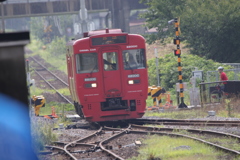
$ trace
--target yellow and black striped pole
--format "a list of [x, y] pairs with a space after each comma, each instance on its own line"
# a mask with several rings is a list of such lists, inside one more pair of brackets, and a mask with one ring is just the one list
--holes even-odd
[[178, 78], [180, 89], [180, 106], [179, 104], [178, 108], [188, 108], [186, 104], [184, 102], [184, 94], [183, 92], [184, 90], [182, 78], [182, 74], [181, 59], [180, 41], [179, 34], [180, 36], [180, 28], [178, 18], [175, 18], [174, 20], [175, 26], [175, 30], [176, 38], [174, 40], [174, 44], [178, 45], [177, 46], [177, 50], [174, 50], [174, 54], [177, 56], [178, 56], [178, 70], [179, 74]]

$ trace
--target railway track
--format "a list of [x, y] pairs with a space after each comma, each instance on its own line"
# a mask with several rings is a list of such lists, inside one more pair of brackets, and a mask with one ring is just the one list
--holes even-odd
[[[118, 159], [123, 160], [123, 158], [122, 158], [111, 151], [111, 148], [105, 147], [105, 143], [116, 136], [122, 134], [125, 130], [129, 129], [130, 125], [128, 128], [120, 132], [116, 130], [113, 134], [113, 131], [107, 131], [102, 127], [98, 130], [92, 134], [83, 138], [81, 138], [71, 142], [54, 142], [54, 146], [47, 146], [45, 147], [54, 151], [58, 151], [51, 155], [63, 154], [63, 151], [65, 156], [67, 155], [69, 159], [70, 158], [75, 160], [82, 159], [87, 159], [91, 156], [91, 159], [100, 159], [98, 160], [104, 159], [102, 160], [109, 159]], [[119, 132], [118, 134], [115, 133]]]
[[[163, 119], [154, 119], [140, 118], [142, 119], [137, 119], [131, 120], [131, 123], [138, 124], [150, 124], [169, 125], [185, 125], [190, 126], [188, 125], [199, 126], [226, 126], [231, 127], [240, 126], [240, 122], [238, 121], [221, 121], [201, 120], [183, 120]], [[60, 93], [58, 90], [59, 89], [63, 88], [68, 87], [68, 83], [64, 81], [52, 72], [50, 71], [44, 66], [40, 63], [33, 57], [29, 57], [30, 60], [34, 61], [34, 65], [31, 66], [33, 67], [35, 72], [52, 88], [56, 91], [56, 92], [63, 100], [63, 102], [66, 102], [72, 104], [72, 101], [67, 97]]]
[[31, 66], [34, 70], [34, 71], [37, 75], [41, 77], [42, 80], [44, 80], [44, 82], [48, 84], [48, 86], [55, 90], [58, 95], [62, 100], [62, 102], [67, 103], [73, 104], [71, 99], [59, 92], [59, 89], [68, 87], [68, 83], [64, 81], [55, 74], [49, 70], [35, 59], [34, 57], [29, 57], [29, 60], [33, 61], [34, 63], [31, 64]]
[[[207, 140], [184, 134], [181, 134], [181, 131], [185, 131], [190, 133], [206, 135], [212, 135], [222, 137], [228, 137], [233, 139], [237, 139], [240, 143], [240, 137], [236, 135], [220, 132], [206, 130], [186, 129], [176, 129], [164, 127], [159, 128], [154, 126], [155, 127], [149, 127], [137, 125], [135, 124], [172, 125], [179, 125], [208, 126], [215, 126], [240, 127], [240, 121], [219, 121], [197, 120], [184, 120], [162, 119], [149, 119], [144, 118], [132, 120], [129, 122], [134, 123], [123, 129], [114, 128], [106, 127], [99, 127], [99, 130], [88, 136], [87, 137], [78, 139], [71, 142], [55, 142], [50, 146], [45, 147], [51, 151], [49, 152], [45, 152], [46, 154], [51, 153], [51, 156], [58, 157], [57, 159], [89, 159], [117, 159], [121, 160], [126, 159], [132, 156], [135, 156], [133, 150], [137, 150], [139, 144], [135, 141], [130, 143], [129, 139], [145, 139], [148, 135], [153, 135], [177, 137], [181, 137], [191, 139], [211, 146], [221, 150], [230, 154], [233, 156], [239, 156], [240, 152], [236, 150], [217, 144], [215, 144]], [[62, 97], [64, 102], [72, 104], [70, 100], [65, 96], [61, 94], [58, 90], [64, 87], [68, 87], [68, 84], [62, 80], [36, 60], [32, 56], [28, 59], [34, 60], [34, 70], [50, 87], [54, 89], [59, 96]], [[180, 133], [176, 133], [177, 130]]]
[[[227, 133], [213, 131], [209, 130], [185, 129], [177, 129], [161, 127], [161, 128], [153, 126], [153, 127], [137, 125], [133, 124], [128, 124], [128, 126], [124, 128], [114, 128], [103, 126], [100, 127], [97, 131], [90, 135], [83, 138], [78, 139], [71, 142], [54, 142], [54, 145], [50, 146], [46, 146], [46, 148], [50, 149], [52, 153], [50, 154], [53, 156], [59, 156], [64, 155], [64, 156], [75, 160], [80, 159], [100, 159], [112, 159], [123, 160], [129, 158], [133, 156], [137, 156], [137, 149], [141, 143], [136, 142], [140, 139], [145, 139], [149, 137], [149, 135], [167, 136], [174, 137], [178, 137], [190, 139], [207, 145], [215, 148], [224, 152], [232, 157], [236, 157], [240, 158], [240, 151], [229, 148], [220, 144], [213, 143], [206, 138], [198, 138], [199, 134], [208, 136], [213, 135], [219, 137], [228, 137], [230, 142], [232, 139], [236, 139], [238, 144], [240, 141], [240, 136], [235, 135]], [[183, 131], [196, 134], [195, 136], [191, 135], [183, 134]]]
[[[133, 124], [128, 124], [128, 126], [124, 128], [114, 128], [110, 127], [102, 126], [94, 133], [86, 137], [75, 140], [71, 142], [54, 142], [54, 146], [45, 146], [51, 150], [52, 156], [58, 156], [62, 155], [66, 156], [75, 160], [80, 159], [114, 159], [123, 160], [131, 157], [136, 156], [137, 150], [140, 144], [136, 140], [142, 139], [146, 139], [150, 135], [168, 136], [173, 137], [178, 137], [190, 139], [207, 145], [216, 148], [217, 150], [221, 150], [232, 157], [240, 158], [240, 152], [222, 145], [214, 143], [208, 140], [208, 138], [199, 138], [199, 135], [208, 136], [213, 135], [220, 138], [223, 137], [229, 139], [230, 144], [232, 139], [236, 140], [240, 143], [240, 136], [235, 135], [227, 133], [213, 131], [209, 130], [187, 129], [176, 129], [164, 127], [146, 126], [137, 125]], [[183, 131], [196, 134], [195, 136], [181, 133]]]
[[130, 121], [131, 123], [138, 124], [144, 124], [167, 125], [179, 125], [184, 126], [182, 125], [189, 126], [218, 126], [235, 127], [240, 127], [240, 121], [222, 121], [204, 120], [189, 120], [171, 119], [156, 119], [143, 118], [139, 119], [134, 119]]
[[[194, 140], [205, 144], [210, 146], [215, 147], [215, 148], [231, 154], [239, 157], [240, 159], [240, 153], [238, 150], [234, 150], [217, 144], [215, 144], [205, 140], [191, 136], [183, 134], [174, 133], [174, 131], [178, 130], [185, 131], [193, 133], [202, 134], [207, 134], [214, 135], [220, 137], [226, 137], [234, 139], [237, 139], [238, 143], [240, 142], [240, 136], [235, 135], [227, 133], [213, 131], [207, 130], [188, 129], [178, 129], [168, 128], [148, 127], [136, 125], [132, 125], [132, 132], [139, 133], [151, 134], [164, 135], [174, 137], [180, 137]], [[169, 133], [170, 132], [172, 133]]]

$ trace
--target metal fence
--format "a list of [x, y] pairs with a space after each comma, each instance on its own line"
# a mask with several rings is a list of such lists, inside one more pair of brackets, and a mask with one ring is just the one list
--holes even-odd
[[[232, 69], [224, 70], [224, 71], [227, 75], [228, 76], [228, 80], [233, 80], [237, 81], [240, 80], [240, 68], [234, 68], [236, 69]], [[207, 79], [206, 77], [207, 82], [214, 82], [219, 81], [219, 75], [218, 71], [207, 71]]]
[[[213, 82], [203, 83], [198, 84], [200, 85], [200, 96], [201, 104], [212, 103], [219, 103], [224, 98], [222, 97], [227, 98], [231, 97], [236, 96], [240, 93], [240, 81], [217, 81]], [[226, 82], [228, 83], [224, 85], [224, 89], [223, 91], [223, 86], [222, 82]]]

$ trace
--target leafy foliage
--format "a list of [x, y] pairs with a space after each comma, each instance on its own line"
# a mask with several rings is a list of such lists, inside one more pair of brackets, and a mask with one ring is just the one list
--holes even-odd
[[215, 1], [209, 0], [145, 0], [141, 0], [142, 3], [146, 3], [149, 7], [147, 12], [140, 17], [146, 18], [147, 24], [149, 28], [157, 27], [158, 33], [155, 35], [147, 35], [148, 43], [152, 43], [156, 40], [165, 38], [169, 36], [173, 36], [174, 32], [173, 24], [170, 26], [166, 23], [173, 18], [180, 17], [181, 22], [180, 25], [182, 34], [180, 38], [187, 41], [188, 46], [191, 50], [191, 53], [221, 62], [239, 62], [240, 58], [238, 54], [240, 50], [240, 46], [238, 45], [240, 38], [240, 32], [238, 29], [240, 26], [240, 21], [239, 17], [240, 11], [240, 1], [236, 0], [228, 0], [230, 1], [220, 0]]
[[166, 38], [170, 35], [174, 36], [174, 31], [168, 28], [172, 28], [172, 27], [168, 25], [168, 21], [174, 18], [184, 10], [185, 2], [186, 4], [185, 0], [142, 0], [139, 2], [144, 3], [149, 6], [148, 11], [140, 16], [141, 18], [145, 18], [147, 23], [147, 27], [150, 28], [158, 27], [157, 28], [157, 34], [148, 35], [144, 35], [147, 37], [147, 42], [151, 44], [157, 40], [164, 40], [164, 38]]
[[[186, 54], [181, 55], [181, 59], [183, 82], [189, 82], [189, 81], [192, 76], [192, 70], [193, 72], [197, 66], [198, 70], [203, 70], [204, 72], [204, 80], [206, 80], [206, 71], [216, 70], [218, 66], [222, 65], [221, 64], [213, 61], [214, 60], [207, 60], [196, 55]], [[173, 88], [173, 87], [178, 81], [178, 75], [179, 75], [177, 66], [178, 68], [177, 56], [174, 56], [173, 53], [166, 55], [165, 57], [159, 58], [159, 67], [158, 67], [160, 71], [160, 82], [161, 86], [168, 90], [168, 89]], [[149, 81], [150, 85], [155, 85], [157, 84], [156, 71], [156, 66], [155, 59], [152, 59], [148, 61], [148, 67]], [[230, 66], [226, 66], [223, 68], [227, 69], [231, 67]]]
[[52, 42], [48, 45], [47, 46], [47, 51], [53, 55], [53, 56], [62, 55], [64, 54], [65, 56], [66, 50], [66, 43], [67, 43], [65, 39], [65, 37], [60, 37], [62, 38], [56, 37], [55, 37]]
[[61, 37], [64, 35], [69, 36], [66, 30], [67, 28], [71, 28], [69, 29], [73, 30], [72, 19], [71, 15], [60, 15], [62, 16], [44, 17], [32, 17], [30, 21], [31, 33], [33, 36], [40, 40], [44, 42], [45, 44], [50, 42], [57, 37]]
[[[64, 37], [58, 38], [60, 37], [55, 37], [51, 43], [44, 45], [42, 41], [40, 40], [36, 40], [38, 39], [34, 37], [36, 36], [31, 35], [31, 44], [30, 44], [26, 47], [35, 52], [32, 54], [36, 54], [40, 56], [53, 66], [62, 71], [67, 72], [66, 57], [65, 52], [66, 54], [66, 43], [67, 43]], [[52, 69], [50, 68], [49, 68], [50, 70]]]
[[36, 153], [37, 152], [43, 150], [44, 150], [44, 145], [49, 144], [53, 143], [52, 142], [57, 140], [57, 135], [52, 131], [53, 125], [54, 124], [48, 124], [47, 121], [44, 121], [36, 120], [36, 122], [31, 124], [32, 132], [32, 139], [34, 143], [33, 142], [33, 147]]

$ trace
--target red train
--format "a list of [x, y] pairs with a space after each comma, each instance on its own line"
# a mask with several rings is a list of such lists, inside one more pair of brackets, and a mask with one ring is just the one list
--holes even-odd
[[145, 112], [146, 103], [148, 88], [148, 81], [146, 59], [145, 39], [140, 35], [124, 33], [121, 29], [107, 29], [103, 30], [90, 31], [84, 34], [83, 38], [71, 41], [67, 45], [67, 56], [68, 78], [71, 95], [73, 99], [76, 112], [82, 117], [91, 122], [106, 121], [130, 119], [139, 118], [143, 116]]

